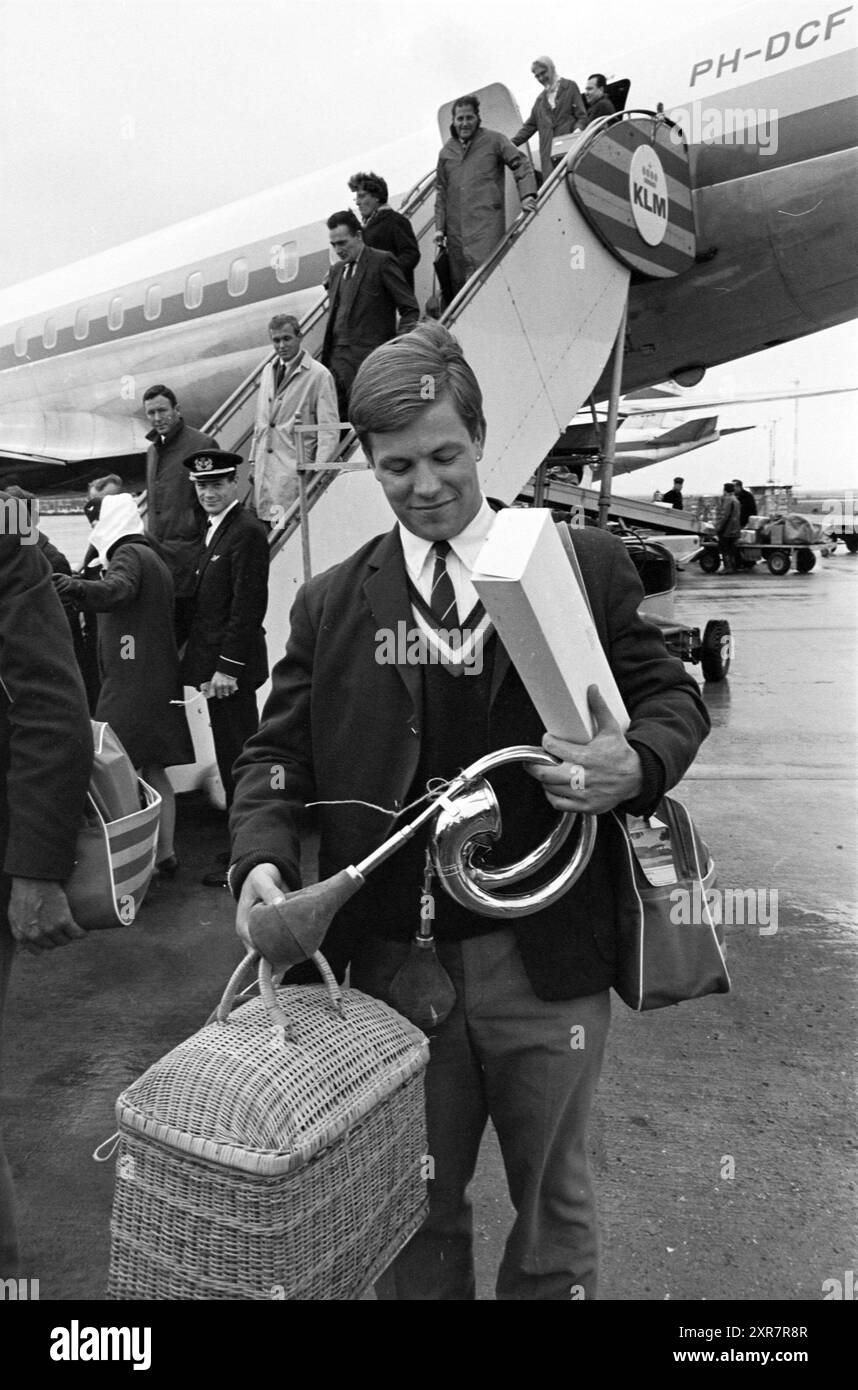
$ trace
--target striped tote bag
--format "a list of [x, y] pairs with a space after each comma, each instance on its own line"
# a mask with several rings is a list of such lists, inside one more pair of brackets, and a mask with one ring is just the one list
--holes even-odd
[[73, 917], [82, 928], [90, 930], [122, 926], [134, 922], [154, 871], [161, 802], [161, 796], [138, 776], [118, 737], [108, 723], [92, 721], [95, 754], [84, 821], [78, 835], [74, 870], [64, 886]]

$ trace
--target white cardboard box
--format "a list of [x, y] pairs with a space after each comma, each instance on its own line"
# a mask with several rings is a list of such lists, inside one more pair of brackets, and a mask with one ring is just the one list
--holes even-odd
[[588, 605], [549, 510], [540, 508], [518, 509], [501, 510], [477, 561], [472, 581], [548, 732], [574, 742], [588, 742], [594, 734], [587, 701], [587, 687], [595, 683], [624, 731], [630, 722], [590, 614]]

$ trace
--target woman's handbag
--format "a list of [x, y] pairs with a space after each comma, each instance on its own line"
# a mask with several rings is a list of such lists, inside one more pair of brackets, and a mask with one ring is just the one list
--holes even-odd
[[624, 860], [618, 910], [619, 955], [615, 988], [623, 1001], [635, 1011], [651, 1010], [713, 993], [729, 992], [731, 986], [726, 966], [723, 928], [710, 896], [715, 885], [715, 865], [684, 804], [665, 796], [652, 816], [644, 820], [613, 813], [622, 835]]
[[108, 723], [92, 721], [94, 757], [84, 821], [77, 838], [75, 868], [63, 887], [75, 922], [86, 930], [116, 927], [133, 923], [149, 885], [154, 868], [162, 797], [138, 776], [121, 742]]

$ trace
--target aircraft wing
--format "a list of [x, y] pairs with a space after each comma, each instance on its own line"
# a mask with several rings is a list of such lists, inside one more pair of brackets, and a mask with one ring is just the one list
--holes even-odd
[[63, 469], [66, 465], [65, 460], [47, 455], [42, 454], [5, 449], [0, 446], [0, 474], [4, 473], [13, 469], [18, 470], [35, 466], [44, 467], [56, 466]]
[[620, 401], [620, 414], [624, 417], [636, 415], [661, 414], [672, 411], [689, 412], [704, 409], [723, 409], [736, 405], [808, 398], [849, 393], [858, 390], [858, 386], [823, 388], [795, 388], [784, 390], [767, 390], [732, 393], [728, 396], [713, 396], [705, 397], [686, 394], [680, 396], [660, 395], [656, 389], [622, 397]]
[[0, 482], [25, 484], [36, 492], [57, 485], [64, 487], [84, 483], [104, 472], [117, 472], [123, 477], [139, 479], [146, 450], [145, 425], [138, 419], [83, 411], [33, 411], [20, 413], [4, 412], [0, 418]]
[[32, 487], [37, 490], [51, 482], [63, 482], [62, 474], [67, 468], [63, 460], [33, 453], [14, 451], [0, 448], [0, 489], [13, 485]]

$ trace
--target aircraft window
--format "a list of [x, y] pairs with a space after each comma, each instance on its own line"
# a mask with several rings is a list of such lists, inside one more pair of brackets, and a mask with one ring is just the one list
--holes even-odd
[[198, 271], [190, 274], [187, 278], [184, 295], [184, 302], [187, 309], [195, 309], [201, 305], [203, 297], [203, 274]]
[[51, 349], [56, 346], [57, 338], [57, 333], [56, 320], [50, 317], [45, 320], [43, 328], [43, 346], [47, 349]]
[[114, 296], [110, 301], [108, 309], [108, 326], [110, 330], [117, 331], [122, 327], [124, 318], [124, 308], [121, 296]]
[[16, 330], [14, 342], [14, 350], [16, 355], [20, 357], [26, 355], [27, 351], [28, 339], [27, 331], [25, 327], [20, 327]]
[[234, 260], [229, 267], [228, 278], [228, 293], [232, 296], [240, 296], [247, 290], [249, 279], [249, 271], [247, 258], [241, 257]]
[[273, 246], [271, 252], [271, 263], [279, 283], [286, 283], [295, 279], [298, 273], [300, 259], [297, 242], [293, 241]]
[[160, 284], [152, 284], [146, 289], [144, 300], [144, 317], [150, 321], [155, 319], [160, 315], [162, 299]]
[[89, 328], [89, 306], [83, 305], [76, 310], [74, 321], [74, 336], [76, 340], [81, 341], [87, 337]]

